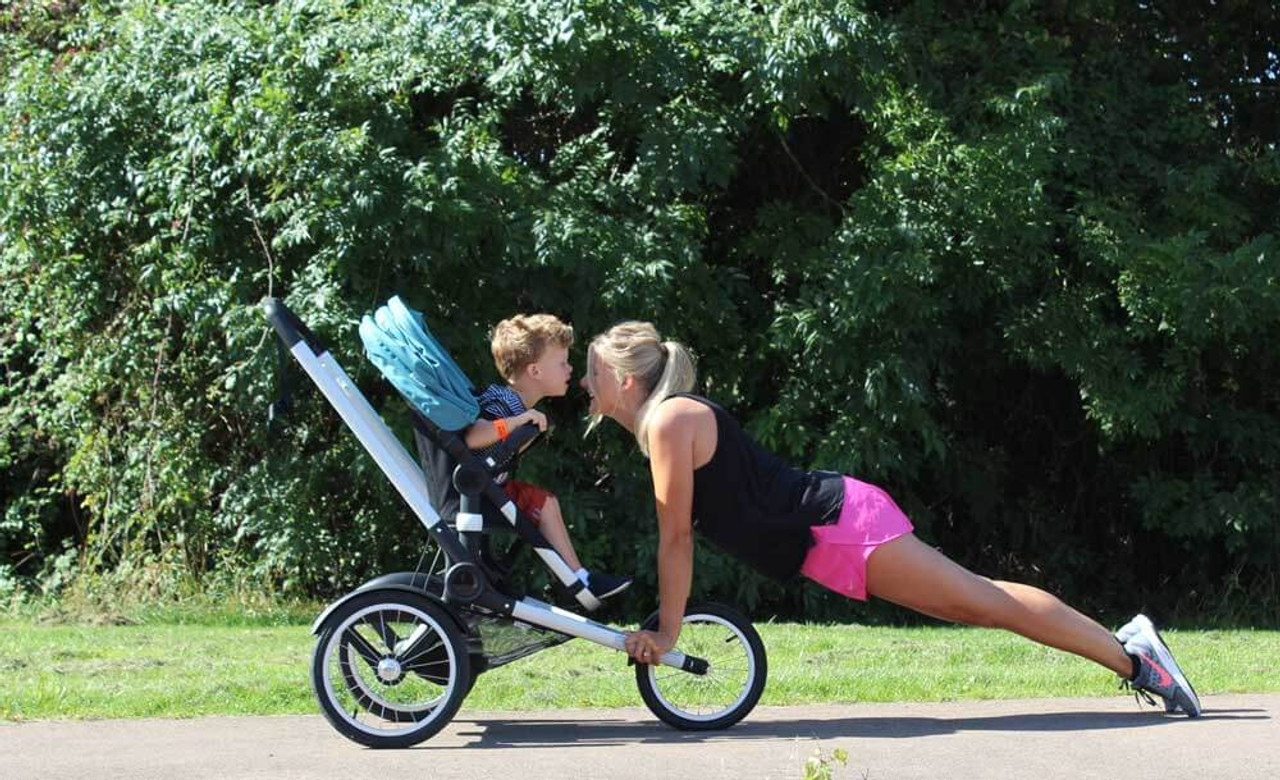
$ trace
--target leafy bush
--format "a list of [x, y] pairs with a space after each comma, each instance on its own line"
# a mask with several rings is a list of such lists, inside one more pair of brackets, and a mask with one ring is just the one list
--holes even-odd
[[[515, 310], [558, 312], [585, 338], [622, 318], [647, 318], [696, 349], [705, 391], [735, 411], [760, 441], [799, 464], [844, 470], [887, 486], [929, 539], [982, 572], [1039, 582], [1101, 612], [1151, 608], [1205, 614], [1225, 603], [1280, 612], [1276, 479], [1280, 456], [1277, 372], [1276, 151], [1274, 65], [1266, 66], [1266, 27], [1249, 7], [1165, 15], [1145, 5], [790, 2], [764, 8], [742, 3], [480, 2], [125, 2], [11, 7], [3, 17], [0, 193], [0, 465], [0, 582], [55, 583], [68, 542], [80, 571], [171, 571], [174, 578], [232, 575], [284, 593], [327, 596], [387, 568], [414, 564], [423, 534], [354, 439], [321, 401], [302, 406], [285, 433], [268, 432], [263, 410], [276, 393], [275, 345], [256, 306], [263, 294], [283, 295], [408, 441], [405, 410], [360, 356], [357, 318], [396, 292], [418, 307], [476, 381], [489, 377], [486, 329]], [[581, 398], [549, 404], [562, 429], [528, 464], [529, 476], [560, 492], [585, 561], [641, 575], [636, 614], [652, 606], [654, 526], [645, 465], [621, 430], [580, 439]], [[703, 549], [697, 586], [760, 612], [826, 618], [850, 614], [845, 602], [799, 586], [776, 587]]]

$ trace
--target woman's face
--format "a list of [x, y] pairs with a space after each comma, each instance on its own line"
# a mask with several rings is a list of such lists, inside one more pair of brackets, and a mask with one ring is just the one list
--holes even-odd
[[621, 388], [614, 369], [594, 350], [588, 350], [588, 370], [579, 384], [588, 392], [590, 398], [589, 413], [593, 415], [603, 414], [607, 415], [616, 410], [621, 399]]

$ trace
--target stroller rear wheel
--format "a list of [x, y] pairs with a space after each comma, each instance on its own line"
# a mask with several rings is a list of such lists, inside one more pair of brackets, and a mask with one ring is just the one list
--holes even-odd
[[321, 628], [313, 656], [312, 683], [324, 715], [338, 731], [351, 740], [375, 748], [407, 747], [433, 736], [450, 721], [470, 689], [472, 677], [466, 639], [444, 607], [420, 595], [397, 591], [375, 591], [355, 597], [328, 616]]
[[[636, 678], [641, 697], [650, 710], [665, 723], [681, 730], [712, 730], [726, 728], [738, 722], [752, 710], [761, 696], [767, 677], [767, 659], [763, 643], [751, 622], [735, 611], [716, 603], [689, 604], [676, 648], [708, 662], [706, 675], [699, 675], [666, 666], [636, 665]], [[641, 626], [647, 630], [658, 630], [658, 616], [656, 612]]]

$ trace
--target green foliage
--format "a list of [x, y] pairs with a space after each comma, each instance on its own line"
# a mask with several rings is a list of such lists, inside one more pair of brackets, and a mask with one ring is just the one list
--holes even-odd
[[[275, 345], [256, 306], [263, 294], [282, 294], [407, 440], [404, 408], [361, 357], [355, 330], [359, 316], [395, 292], [418, 308], [476, 381], [488, 377], [487, 327], [513, 311], [552, 310], [587, 337], [621, 318], [647, 318], [696, 349], [705, 391], [735, 411], [761, 442], [800, 465], [839, 469], [886, 485], [929, 539], [981, 572], [1043, 583], [1091, 609], [1208, 611], [1238, 601], [1280, 613], [1277, 472], [1280, 468], [1279, 352], [1270, 337], [1280, 323], [1275, 202], [1280, 180], [1269, 22], [1245, 3], [1210, 18], [1128, 5], [795, 0], [770, 6], [705, 2], [298, 0], [277, 3], [128, 1], [9, 5], [0, 17], [0, 60], [8, 74], [0, 101], [0, 596], [24, 583], [54, 587], [76, 572], [145, 572], [156, 588], [230, 575], [275, 591], [325, 597], [379, 571], [414, 563], [423, 533], [335, 415], [318, 399], [302, 407], [282, 434], [267, 432], [263, 411], [276, 394]], [[548, 404], [562, 429], [528, 461], [528, 475], [560, 493], [585, 561], [641, 577], [630, 611], [647, 612], [654, 592], [652, 499], [644, 463], [621, 430], [580, 439], [581, 398]], [[774, 587], [710, 550], [699, 551], [697, 587], [760, 613], [847, 616], [845, 603], [816, 591]]]
[[835, 766], [847, 766], [848, 754], [844, 748], [834, 748], [830, 756], [823, 754], [821, 748], [817, 748], [811, 756], [804, 762], [804, 780], [831, 780]]

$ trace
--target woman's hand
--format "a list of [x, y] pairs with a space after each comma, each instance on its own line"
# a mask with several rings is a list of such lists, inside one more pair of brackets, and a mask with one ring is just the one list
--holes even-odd
[[675, 644], [675, 637], [671, 637], [663, 633], [643, 630], [626, 634], [625, 646], [626, 651], [637, 663], [657, 665], [661, 656], [673, 648]]

